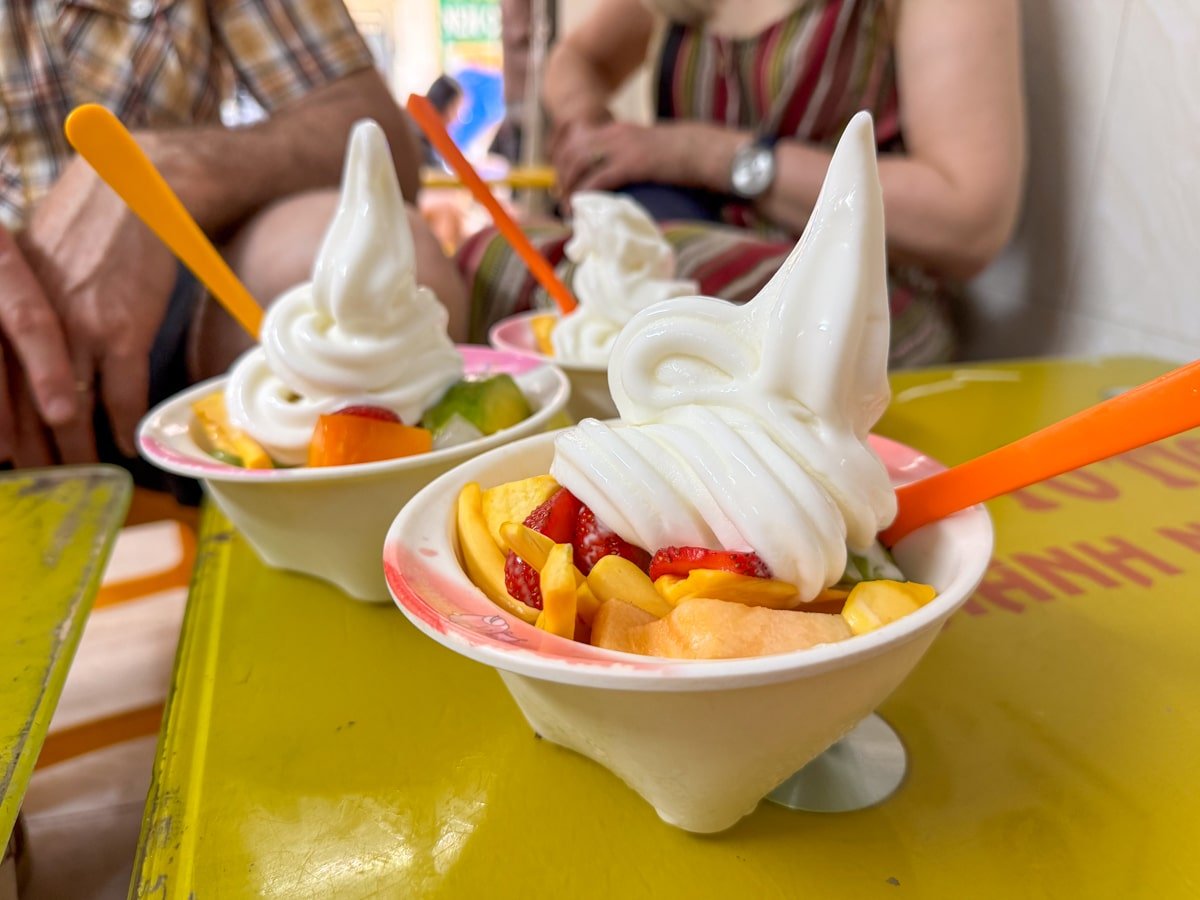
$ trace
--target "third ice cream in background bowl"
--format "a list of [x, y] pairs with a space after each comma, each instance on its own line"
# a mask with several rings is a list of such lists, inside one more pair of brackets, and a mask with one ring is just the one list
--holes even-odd
[[661, 300], [695, 293], [696, 282], [675, 278], [676, 261], [672, 249], [647, 211], [629, 197], [603, 192], [581, 192], [572, 196], [573, 233], [565, 248], [566, 257], [575, 265], [571, 287], [579, 305], [566, 317], [545, 311], [526, 312], [498, 322], [490, 331], [489, 342], [499, 349], [538, 353], [565, 370], [573, 388], [568, 410], [574, 419], [616, 417], [617, 411], [608, 387], [608, 361], [620, 330], [636, 313]]

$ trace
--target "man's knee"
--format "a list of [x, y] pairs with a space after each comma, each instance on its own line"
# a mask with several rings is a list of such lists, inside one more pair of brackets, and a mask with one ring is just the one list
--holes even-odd
[[238, 232], [225, 249], [225, 258], [253, 296], [265, 307], [291, 287], [311, 279], [312, 267], [325, 233], [337, 208], [338, 191], [331, 189], [298, 194], [270, 205], [251, 218]]
[[[261, 211], [241, 229], [226, 249], [225, 257], [252, 294], [265, 306], [291, 287], [310, 280], [315, 259], [338, 204], [338, 191], [330, 189], [297, 195], [278, 202]], [[410, 227], [413, 234], [418, 282], [432, 288], [450, 309], [455, 325], [462, 312], [457, 309], [466, 293], [454, 265], [442, 253], [440, 245], [418, 211], [410, 206], [406, 206]]]

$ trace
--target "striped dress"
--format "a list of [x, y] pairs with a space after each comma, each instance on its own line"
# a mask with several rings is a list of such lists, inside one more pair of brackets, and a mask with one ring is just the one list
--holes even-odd
[[[751, 38], [735, 39], [714, 35], [702, 26], [668, 23], [661, 42], [653, 81], [658, 119], [702, 121], [832, 148], [850, 118], [861, 109], [872, 111], [880, 152], [902, 150], [899, 108], [889, 22], [885, 0], [801, 0], [793, 12]], [[678, 276], [698, 280], [701, 293], [743, 303], [752, 297], [778, 268], [794, 244], [795, 236], [758, 216], [752, 206], [731, 197], [721, 202], [721, 224], [702, 222], [667, 222], [661, 227], [677, 254]], [[913, 267], [889, 269], [889, 297], [892, 314], [891, 365], [901, 367], [943, 362], [952, 357], [955, 341], [950, 313], [952, 289]], [[503, 241], [491, 228], [467, 240], [457, 258], [472, 290], [472, 339], [482, 339], [491, 323], [516, 312], [554, 305]], [[533, 230], [532, 237], [569, 284], [573, 268], [562, 252], [570, 231], [564, 225]]]

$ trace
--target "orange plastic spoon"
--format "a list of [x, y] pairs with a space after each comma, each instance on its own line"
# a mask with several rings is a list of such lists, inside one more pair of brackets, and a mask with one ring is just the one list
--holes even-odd
[[230, 268], [156, 168], [121, 122], [106, 108], [92, 103], [74, 109], [66, 120], [65, 131], [68, 141], [141, 220], [169, 247], [176, 256], [208, 289], [241, 326], [254, 338], [258, 338], [263, 314], [261, 308]]
[[406, 109], [437, 151], [456, 173], [478, 202], [488, 210], [497, 228], [525, 263], [537, 280], [555, 301], [564, 315], [573, 311], [577, 303], [569, 290], [556, 275], [551, 265], [535, 248], [518, 225], [501, 206], [482, 179], [454, 143], [431, 103], [421, 95], [410, 95]]
[[965, 463], [897, 489], [899, 512], [895, 522], [879, 536], [888, 547], [919, 527], [976, 504], [1063, 473], [1182, 432], [1200, 426], [1200, 360], [1181, 367], [1129, 391], [1088, 408], [1057, 423]]

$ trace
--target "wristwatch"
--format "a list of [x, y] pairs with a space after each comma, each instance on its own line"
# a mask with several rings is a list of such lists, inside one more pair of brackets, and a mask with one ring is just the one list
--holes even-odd
[[733, 157], [731, 168], [731, 186], [734, 194], [745, 199], [755, 199], [761, 196], [770, 188], [776, 173], [775, 146], [779, 138], [774, 135], [761, 135], [754, 140], [738, 148]]

